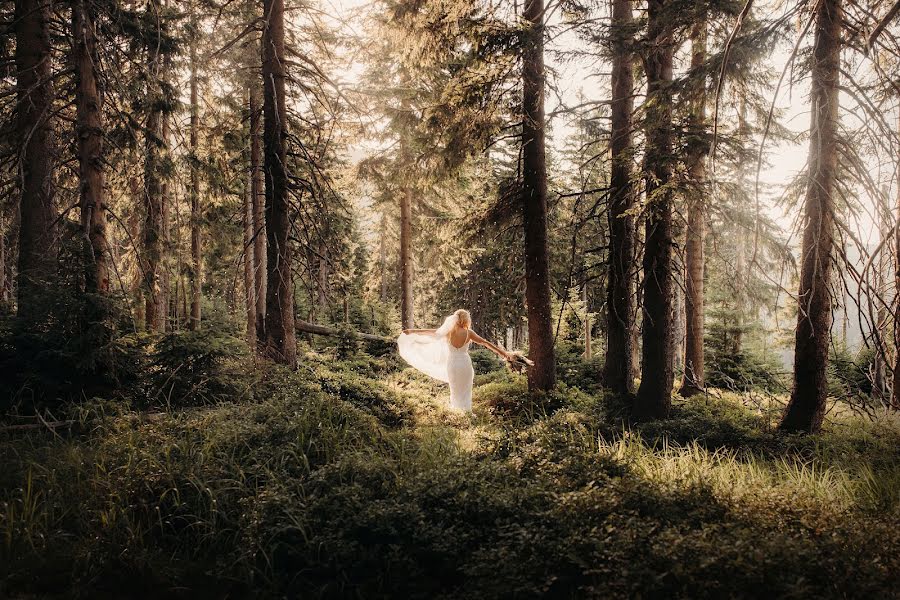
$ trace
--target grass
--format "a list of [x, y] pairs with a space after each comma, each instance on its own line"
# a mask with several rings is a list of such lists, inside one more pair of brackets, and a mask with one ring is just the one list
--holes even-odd
[[341, 361], [311, 350], [296, 374], [274, 369], [248, 371], [241, 401], [168, 413], [152, 421], [116, 402], [94, 401], [78, 407], [84, 425], [77, 435], [57, 436], [44, 431], [0, 435], [0, 597], [407, 597], [411, 598], [606, 597], [685, 598], [756, 597], [897, 598], [900, 550], [900, 421], [889, 415], [873, 421], [841, 416], [821, 436], [786, 436], [772, 429], [770, 415], [745, 405], [739, 396], [675, 402], [672, 420], [629, 427], [599, 392], [565, 385], [549, 396], [529, 397], [523, 378], [487, 367], [478, 376], [472, 416], [443, 409], [446, 389], [386, 358], [352, 355]]

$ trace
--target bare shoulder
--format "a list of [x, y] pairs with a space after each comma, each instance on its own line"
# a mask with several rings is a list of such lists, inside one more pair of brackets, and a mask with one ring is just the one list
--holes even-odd
[[468, 329], [468, 339], [477, 343], [482, 344], [486, 341], [474, 331], [470, 329], [469, 331]]

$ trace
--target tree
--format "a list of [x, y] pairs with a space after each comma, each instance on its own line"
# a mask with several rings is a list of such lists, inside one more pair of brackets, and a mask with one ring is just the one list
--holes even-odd
[[102, 95], [98, 85], [97, 69], [99, 62], [95, 32], [96, 26], [86, 0], [75, 0], [72, 7], [73, 29], [73, 60], [75, 75], [76, 131], [79, 171], [81, 224], [89, 252], [85, 276], [86, 292], [104, 295], [109, 294], [111, 260], [109, 244], [107, 238], [104, 141], [102, 106]]
[[525, 269], [529, 340], [529, 355], [535, 364], [529, 371], [529, 389], [547, 391], [555, 386], [556, 376], [549, 279], [549, 259], [547, 235], [547, 178], [545, 148], [544, 86], [545, 82], [543, 50], [544, 22], [544, 0], [526, 0], [523, 15], [527, 25], [523, 41], [522, 57], [523, 81], [522, 170], [522, 197], [525, 244]]
[[412, 229], [412, 189], [408, 184], [399, 192], [400, 200], [400, 265], [401, 271], [400, 275], [401, 297], [401, 324], [404, 329], [414, 328], [414, 309], [412, 263], [410, 252]]
[[6, 262], [7, 258], [6, 233], [5, 219], [0, 213], [0, 310], [5, 310], [8, 300], [8, 278]]
[[50, 5], [43, 0], [16, 0], [15, 7], [17, 120], [16, 134], [23, 143], [18, 161], [18, 178], [21, 184], [17, 285], [19, 315], [28, 319], [37, 316], [35, 302], [45, 289], [45, 280], [54, 273], [56, 259], [55, 212], [54, 201], [56, 186], [54, 167], [55, 141], [51, 119], [54, 97], [50, 35]]
[[[255, 319], [257, 330], [256, 337], [258, 342], [265, 340], [265, 329], [267, 286], [267, 238], [265, 216], [265, 195], [262, 158], [261, 121], [262, 108], [261, 89], [259, 77], [259, 60], [252, 60], [249, 70], [250, 75], [248, 84], [249, 92], [250, 155], [250, 189], [252, 209], [253, 245], [256, 315]], [[250, 44], [251, 50], [250, 55], [256, 57], [260, 56], [261, 48], [258, 42]]]
[[[706, 157], [708, 152], [705, 131], [705, 115], [706, 93], [705, 78], [701, 78], [697, 95], [690, 100], [691, 106], [690, 124], [694, 138], [690, 144], [687, 169], [692, 189], [689, 196], [685, 252], [686, 279], [685, 284], [685, 323], [686, 327], [685, 346], [684, 379], [680, 392], [685, 397], [700, 393], [704, 387], [704, 252], [706, 217], [705, 202]], [[702, 18], [693, 27], [691, 34], [692, 49], [691, 68], [697, 72], [702, 69], [706, 60], [706, 21]]]
[[265, 323], [265, 355], [273, 361], [296, 368], [297, 356], [291, 263], [292, 255], [289, 242], [290, 214], [286, 143], [288, 118], [286, 106], [284, 4], [283, 0], [264, 0], [264, 13], [262, 43], [262, 69], [263, 83], [265, 207], [267, 246], [267, 297]]
[[674, 271], [673, 250], [673, 193], [670, 183], [673, 172], [672, 80], [673, 74], [674, 34], [668, 9], [672, 4], [666, 0], [648, 0], [647, 44], [644, 59], [647, 87], [644, 170], [646, 194], [647, 198], [643, 265], [643, 314], [641, 382], [634, 405], [635, 419], [665, 418], [670, 410], [673, 381], [673, 278]]
[[812, 63], [809, 173], [805, 199], [798, 314], [795, 342], [794, 377], [791, 397], [781, 420], [780, 428], [789, 431], [817, 432], [820, 428], [824, 417], [828, 389], [827, 370], [832, 317], [831, 278], [834, 243], [834, 219], [838, 149], [837, 133], [839, 100], [842, 8], [840, 0], [821, 0], [817, 5]]
[[246, 324], [246, 333], [248, 346], [254, 351], [257, 346], [257, 325], [256, 280], [254, 273], [256, 262], [255, 258], [254, 229], [253, 182], [255, 174], [251, 163], [247, 171], [248, 176], [243, 197], [242, 217], [244, 249], [243, 263], [244, 267], [244, 281]]
[[[200, 228], [201, 222], [200, 195], [200, 185], [198, 147], [199, 121], [197, 55], [196, 40], [192, 39], [190, 46], [190, 196], [191, 266], [190, 272], [191, 302], [189, 328], [197, 331], [200, 327], [201, 311], [202, 253]], [[198, 33], [194, 26], [192, 30], [194, 39]]]
[[146, 308], [145, 312], [146, 326], [149, 331], [165, 332], [168, 309], [164, 270], [168, 231], [164, 176], [168, 145], [166, 130], [168, 91], [163, 79], [166, 74], [164, 44], [166, 40], [165, 24], [161, 12], [164, 8], [155, 0], [150, 0], [147, 9], [151, 24], [146, 40], [149, 75], [147, 95], [148, 112], [145, 128], [144, 191], [145, 217], [143, 235], [143, 247]]
[[633, 52], [630, 46], [633, 23], [631, 0], [614, 0], [610, 33], [612, 52], [612, 85], [610, 141], [611, 165], [609, 220], [609, 244], [606, 310], [607, 314], [607, 344], [603, 375], [604, 385], [617, 394], [629, 394], [633, 392], [636, 369], [633, 350], [635, 313], [633, 266], [635, 259], [635, 225], [633, 213], [635, 197], [632, 181], [633, 144], [632, 123], [634, 84]]
[[[892, 372], [892, 388], [891, 405], [894, 410], [900, 410], [900, 325], [900, 279], [900, 189], [897, 190], [897, 212], [895, 228], [895, 262], [894, 264], [895, 276], [894, 275], [896, 295], [894, 302], [894, 346], [895, 350], [894, 361]], [[897, 172], [900, 176], [900, 160], [897, 161]], [[900, 132], [900, 116], [898, 116], [898, 132]]]

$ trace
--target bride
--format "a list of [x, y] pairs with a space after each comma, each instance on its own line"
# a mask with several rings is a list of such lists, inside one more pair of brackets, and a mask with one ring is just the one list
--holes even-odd
[[491, 350], [502, 358], [509, 361], [514, 356], [499, 347], [483, 339], [471, 329], [471, 317], [468, 311], [459, 309], [445, 319], [441, 327], [437, 329], [406, 329], [397, 340], [400, 355], [412, 366], [438, 380], [449, 383], [451, 396], [450, 403], [451, 408], [467, 411], [471, 411], [474, 371], [468, 351], [472, 341]]

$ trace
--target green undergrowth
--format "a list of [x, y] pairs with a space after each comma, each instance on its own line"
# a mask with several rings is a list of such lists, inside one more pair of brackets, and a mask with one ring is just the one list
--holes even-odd
[[298, 372], [258, 368], [247, 374], [239, 399], [149, 415], [112, 401], [92, 401], [79, 406], [80, 426], [69, 435], [41, 430], [0, 434], [0, 597], [210, 597], [401, 597], [405, 598], [614, 597], [676, 598], [771, 597], [896, 598], [900, 556], [900, 425], [896, 418], [836, 420], [820, 436], [785, 436], [772, 429], [771, 415], [759, 412], [734, 395], [676, 401], [671, 420], [630, 427], [608, 398], [566, 382], [550, 395], [529, 396], [524, 379], [484, 362], [478, 366], [473, 415], [443, 409], [447, 389], [399, 365], [393, 356], [373, 357], [353, 349], [340, 360], [328, 352], [307, 350]]

